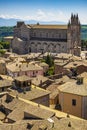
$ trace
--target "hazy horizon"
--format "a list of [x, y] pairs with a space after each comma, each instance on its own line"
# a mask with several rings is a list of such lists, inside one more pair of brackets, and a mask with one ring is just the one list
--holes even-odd
[[47, 21], [47, 22], [54, 21], [55, 21], [67, 23], [71, 16], [71, 13], [76, 14], [78, 13], [81, 24], [87, 24], [87, 19], [86, 15], [87, 9], [87, 0], [72, 0], [74, 1], [66, 0], [53, 0], [55, 1], [51, 0], [43, 0], [45, 1], [39, 0], [13, 0], [15, 1], [9, 0], [0, 0], [0, 16], [1, 18], [5, 18], [7, 19], [12, 18], [25, 20], [29, 20], [44, 21], [42, 22]]

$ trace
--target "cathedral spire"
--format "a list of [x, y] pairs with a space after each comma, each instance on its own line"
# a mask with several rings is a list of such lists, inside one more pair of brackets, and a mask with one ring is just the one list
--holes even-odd
[[79, 23], [79, 19], [78, 14], [73, 14], [72, 12], [71, 17], [71, 24], [74, 25], [78, 25]]
[[[76, 55], [79, 55], [80, 54], [79, 51], [81, 51], [73, 47], [76, 47], [81, 46], [81, 42], [80, 37], [81, 39], [80, 34], [81, 30], [80, 32], [81, 27], [78, 16], [78, 14], [71, 14], [71, 19], [68, 23], [68, 41], [70, 52], [70, 53], [75, 54], [74, 52], [75, 50], [73, 49], [76, 49]], [[79, 54], [77, 54], [77, 53], [78, 53]]]
[[70, 26], [70, 21], [69, 19], [68, 26]]
[[78, 14], [77, 12], [76, 18], [78, 19]]
[[73, 19], [73, 13], [71, 13], [71, 19]]

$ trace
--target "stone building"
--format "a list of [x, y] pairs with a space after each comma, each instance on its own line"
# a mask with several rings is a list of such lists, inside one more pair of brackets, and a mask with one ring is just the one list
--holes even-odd
[[[40, 103], [42, 105], [49, 107], [49, 96], [50, 92], [41, 88], [37, 87], [33, 85], [32, 86], [30, 80], [29, 83], [26, 79], [25, 76], [20, 76], [19, 78], [18, 76], [14, 82], [14, 86], [11, 90], [10, 88], [10, 94], [18, 98], [23, 98], [25, 100], [34, 102], [38, 104], [39, 107]], [[19, 87], [18, 84], [21, 84]], [[28, 84], [26, 83], [28, 82]], [[28, 77], [27, 78], [28, 80]]]
[[65, 84], [61, 85], [58, 87], [59, 91], [59, 103], [61, 107], [61, 109], [62, 111], [81, 118], [87, 119], [87, 86], [86, 88], [87, 82], [85, 81], [84, 83], [83, 76], [82, 78], [81, 76], [77, 78], [77, 81], [73, 82], [66, 82]]
[[35, 77], [39, 75], [43, 75], [43, 68], [36, 64], [30, 64], [26, 62], [25, 63], [19, 62], [13, 62], [6, 65], [8, 75], [12, 77], [15, 77], [25, 75], [29, 77]]
[[0, 80], [0, 94], [7, 91], [9, 87], [10, 89], [12, 85], [12, 81], [8, 80]]
[[4, 60], [0, 60], [0, 74], [1, 74], [5, 75], [7, 70], [6, 69], [6, 62]]
[[66, 25], [42, 25], [38, 23], [38, 24], [31, 25], [27, 25], [23, 22], [17, 22], [17, 24], [14, 28], [14, 37], [12, 41], [11, 48], [12, 46], [12, 51], [19, 54], [25, 54], [31, 52], [43, 52], [41, 53], [49, 52], [58, 53], [62, 52], [65, 53], [69, 53], [74, 54], [79, 56], [80, 54], [80, 48], [81, 44], [80, 35], [80, 24], [79, 20], [78, 15], [73, 15], [72, 13], [69, 23]]

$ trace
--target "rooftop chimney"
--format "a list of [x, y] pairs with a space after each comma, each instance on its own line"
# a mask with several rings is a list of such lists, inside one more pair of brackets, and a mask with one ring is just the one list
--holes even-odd
[[67, 118], [70, 118], [70, 116], [67, 112]]
[[68, 125], [68, 127], [71, 127], [71, 122], [69, 122]]
[[77, 84], [80, 84], [78, 85], [83, 84], [83, 77], [78, 77], [77, 80]]

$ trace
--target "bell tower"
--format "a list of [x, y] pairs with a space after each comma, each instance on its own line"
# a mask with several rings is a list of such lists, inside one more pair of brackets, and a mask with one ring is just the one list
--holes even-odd
[[80, 50], [81, 44], [81, 27], [80, 22], [78, 16], [78, 14], [74, 15], [75, 14], [71, 14], [71, 18], [68, 24], [67, 37], [67, 45], [68, 53], [74, 54], [74, 48], [76, 52], [76, 47], [78, 49], [79, 48]]

